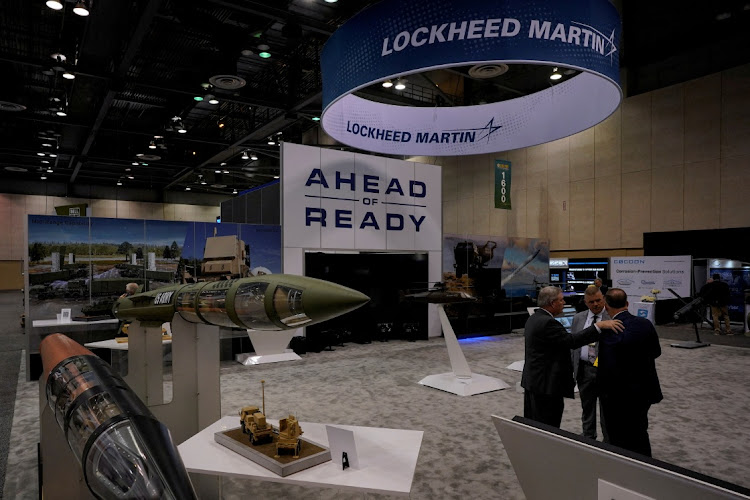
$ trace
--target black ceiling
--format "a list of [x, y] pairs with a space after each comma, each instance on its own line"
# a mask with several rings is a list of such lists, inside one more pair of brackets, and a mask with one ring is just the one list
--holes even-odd
[[[44, 0], [5, 2], [0, 11], [0, 170], [3, 180], [0, 191], [8, 191], [13, 185], [34, 186], [56, 184], [72, 195], [78, 186], [105, 186], [110, 190], [120, 181], [123, 189], [168, 190], [227, 194], [269, 182], [278, 174], [278, 145], [268, 145], [268, 138], [300, 142], [304, 133], [316, 126], [321, 104], [320, 51], [327, 38], [347, 19], [376, 1], [272, 0], [95, 0], [88, 18], [73, 14], [74, 3], [67, 1], [59, 12], [46, 7]], [[750, 62], [750, 38], [747, 34], [750, 0], [701, 2], [693, 6], [672, 1], [623, 0], [621, 58], [627, 95], [633, 95]], [[362, 92], [374, 99], [408, 105], [450, 106], [517, 97], [547, 84], [547, 69], [512, 65], [505, 74], [491, 79], [471, 78], [467, 67], [410, 77], [407, 89], [400, 94], [375, 86]], [[268, 45], [271, 58], [262, 59], [258, 45]], [[245, 149], [258, 156], [258, 160], [242, 160]], [[213, 94], [218, 104], [193, 99]], [[77, 76], [71, 81], [61, 76], [67, 68]], [[53, 59], [55, 53], [67, 56], [65, 64]], [[12, 112], [13, 104], [25, 106], [25, 110]], [[67, 116], [57, 116], [61, 105]]]

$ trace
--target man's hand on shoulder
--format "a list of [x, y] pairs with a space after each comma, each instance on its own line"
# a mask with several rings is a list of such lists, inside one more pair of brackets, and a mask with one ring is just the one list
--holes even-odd
[[621, 332], [625, 329], [621, 320], [616, 319], [614, 320], [607, 320], [599, 321], [596, 325], [601, 329], [609, 329], [613, 330], [617, 332]]

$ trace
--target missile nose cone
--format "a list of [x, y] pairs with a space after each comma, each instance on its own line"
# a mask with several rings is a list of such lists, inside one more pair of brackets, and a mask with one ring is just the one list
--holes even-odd
[[311, 278], [306, 278], [312, 280], [305, 288], [302, 298], [302, 304], [304, 312], [311, 320], [311, 324], [322, 322], [344, 314], [356, 309], [369, 302], [370, 298], [366, 295], [356, 290], [330, 282]]

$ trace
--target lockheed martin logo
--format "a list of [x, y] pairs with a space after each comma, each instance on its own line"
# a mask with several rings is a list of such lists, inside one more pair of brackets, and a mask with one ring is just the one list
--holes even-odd
[[483, 127], [479, 128], [457, 129], [449, 130], [449, 132], [471, 132], [472, 136], [479, 135], [476, 139], [477, 141], [485, 139], [489, 142], [492, 135], [503, 126], [501, 125], [494, 125], [494, 117]]
[[603, 55], [610, 57], [610, 62], [613, 63], [614, 55], [618, 50], [615, 44], [615, 30], [614, 28], [609, 36], [607, 36], [603, 33], [592, 26], [586, 24], [573, 21], [572, 24], [583, 26], [587, 28], [602, 38], [604, 42], [604, 48], [607, 52]]

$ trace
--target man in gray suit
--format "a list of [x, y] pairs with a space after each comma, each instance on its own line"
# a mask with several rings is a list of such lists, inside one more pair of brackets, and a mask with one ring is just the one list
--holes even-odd
[[[575, 349], [571, 350], [574, 376], [578, 386], [582, 409], [582, 424], [584, 436], [593, 439], [597, 439], [597, 412], [596, 408], [599, 397], [599, 389], [597, 381], [597, 368], [594, 364], [598, 354], [598, 341]], [[588, 310], [577, 313], [573, 318], [571, 332], [576, 333], [582, 331], [597, 322], [611, 319], [606, 311], [604, 298], [599, 288], [595, 285], [590, 285], [585, 291], [583, 300]], [[600, 413], [602, 417], [600, 421], [604, 442], [610, 442], [605, 425], [600, 403]]]

